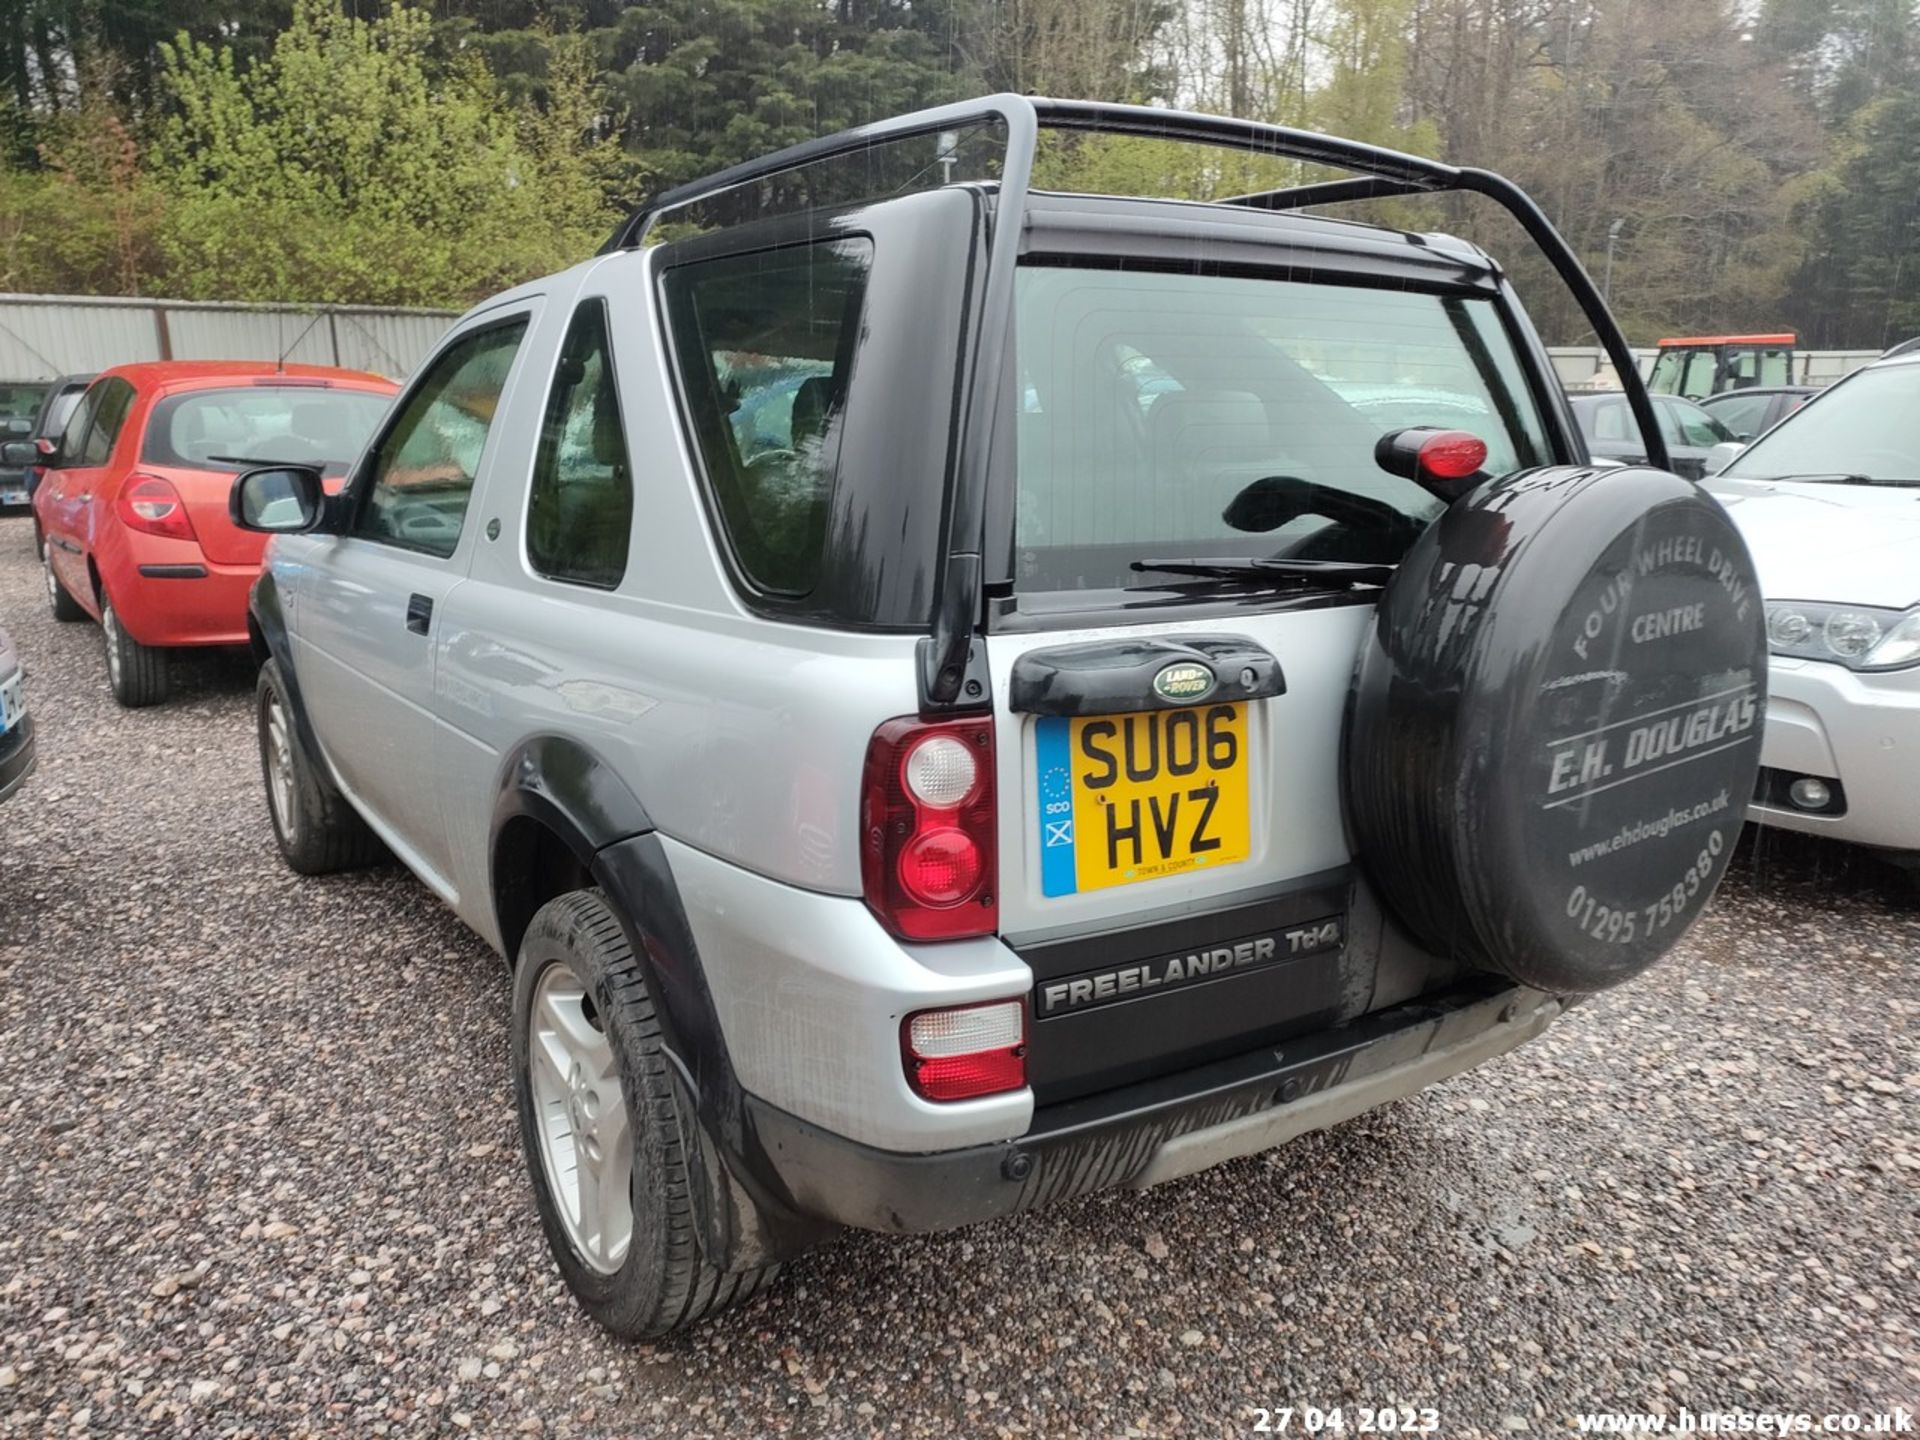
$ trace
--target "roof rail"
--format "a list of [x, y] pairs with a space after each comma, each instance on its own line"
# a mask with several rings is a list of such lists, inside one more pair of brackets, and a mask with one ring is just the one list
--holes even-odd
[[1576, 255], [1524, 190], [1490, 171], [1462, 168], [1364, 143], [1277, 125], [1153, 107], [1000, 94], [916, 112], [796, 145], [670, 190], [636, 211], [615, 231], [602, 252], [642, 245], [662, 214], [745, 186], [861, 152], [878, 144], [981, 124], [1003, 124], [1007, 134], [980, 314], [979, 339], [963, 384], [943, 568], [934, 593], [931, 641], [922, 647], [920, 697], [923, 711], [964, 708], [978, 701], [963, 694], [980, 602], [986, 499], [998, 412], [996, 378], [1002, 373], [1012, 321], [1013, 282], [1040, 129], [1188, 142], [1342, 169], [1361, 177], [1235, 197], [1226, 203], [1274, 211], [1355, 200], [1454, 191], [1484, 194], [1512, 214], [1567, 284], [1617, 371], [1652, 464], [1665, 468], [1669, 457], [1631, 349]]

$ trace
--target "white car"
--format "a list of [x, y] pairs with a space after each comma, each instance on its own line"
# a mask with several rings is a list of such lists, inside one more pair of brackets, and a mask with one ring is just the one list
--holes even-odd
[[1881, 849], [1912, 868], [1920, 869], [1920, 353], [1879, 361], [1837, 384], [1732, 459], [1706, 486], [1729, 510], [1752, 551], [1767, 601], [1771, 688], [1761, 771], [1749, 817], [1758, 823], [1827, 836]]

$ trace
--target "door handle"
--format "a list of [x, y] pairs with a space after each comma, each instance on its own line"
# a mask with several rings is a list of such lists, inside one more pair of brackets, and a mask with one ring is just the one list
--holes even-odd
[[430, 597], [416, 593], [409, 596], [406, 617], [406, 627], [411, 632], [423, 635], [428, 635], [434, 603]]

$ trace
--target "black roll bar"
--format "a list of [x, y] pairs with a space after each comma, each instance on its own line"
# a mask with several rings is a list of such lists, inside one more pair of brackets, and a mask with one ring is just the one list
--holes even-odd
[[1013, 286], [1040, 129], [1184, 141], [1346, 170], [1361, 178], [1305, 185], [1233, 198], [1225, 203], [1275, 211], [1354, 200], [1457, 191], [1481, 194], [1504, 207], [1536, 243], [1573, 294], [1615, 368], [1645, 442], [1649, 463], [1668, 469], [1669, 459], [1654, 409], [1628, 344], [1579, 259], [1533, 200], [1514, 183], [1485, 170], [1457, 167], [1381, 147], [1288, 127], [1169, 109], [1001, 94], [920, 111], [796, 145], [665, 192], [619, 225], [601, 253], [641, 246], [663, 214], [733, 190], [861, 152], [878, 144], [986, 124], [1004, 125], [1006, 141], [972, 363], [965, 377], [948, 494], [945, 559], [933, 600], [931, 643], [923, 646], [920, 685], [922, 708], [940, 711], [969, 703], [962, 695], [980, 603], [986, 500], [999, 411], [998, 390], [1013, 321]]

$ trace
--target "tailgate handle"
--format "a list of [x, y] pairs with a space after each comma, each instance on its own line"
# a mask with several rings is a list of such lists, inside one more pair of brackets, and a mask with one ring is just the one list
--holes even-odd
[[1028, 651], [1013, 664], [1008, 704], [1015, 713], [1049, 716], [1080, 716], [1124, 713], [1216, 703], [1234, 703], [1286, 694], [1286, 686], [1280, 662], [1269, 651], [1245, 637], [1228, 635], [1190, 635], [1088, 643]]
[[407, 606], [406, 619], [406, 628], [411, 632], [425, 636], [429, 631], [434, 601], [428, 596], [415, 593], [410, 595]]

